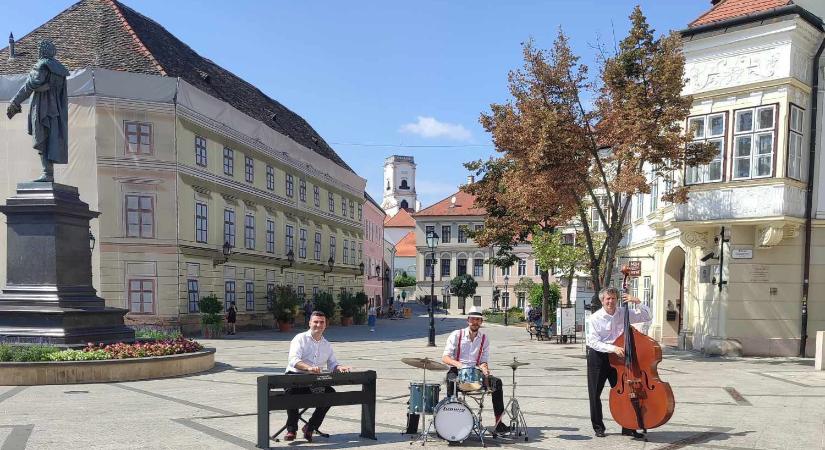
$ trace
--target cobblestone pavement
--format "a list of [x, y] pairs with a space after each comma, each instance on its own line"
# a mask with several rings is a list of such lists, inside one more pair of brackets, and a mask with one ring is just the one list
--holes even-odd
[[[519, 448], [613, 448], [619, 445], [632, 449], [737, 448], [825, 448], [825, 372], [813, 372], [813, 361], [790, 358], [709, 359], [687, 352], [666, 351], [659, 373], [673, 388], [677, 402], [675, 414], [668, 424], [650, 432], [648, 444], [618, 435], [619, 427], [608, 418], [606, 389], [604, 399], [608, 437], [594, 438], [589, 422], [583, 345], [531, 341], [523, 328], [485, 325], [491, 344], [491, 370], [505, 381], [505, 402], [510, 398], [511, 370], [503, 365], [515, 356], [532, 364], [518, 369], [518, 396], [529, 427], [529, 441], [487, 440], [488, 447]], [[256, 448], [256, 376], [283, 373], [291, 334], [260, 330], [203, 343], [217, 349], [215, 370], [194, 376], [138, 382], [58, 386], [0, 387], [0, 449], [51, 448], [114, 449], [153, 448], [185, 449]], [[271, 443], [274, 448], [297, 447], [340, 448], [410, 448], [409, 437], [400, 434], [404, 426], [409, 381], [421, 378], [421, 372], [398, 361], [403, 357], [439, 357], [448, 333], [465, 323], [462, 318], [437, 316], [437, 348], [426, 348], [427, 320], [424, 315], [401, 321], [380, 320], [376, 332], [370, 333], [366, 326], [334, 327], [327, 332], [340, 361], [357, 369], [372, 369], [378, 372], [377, 441], [359, 439], [360, 406], [334, 407], [321, 428], [332, 435], [328, 440], [317, 436], [314, 442]], [[283, 424], [286, 414], [273, 411], [271, 422], [274, 431]], [[489, 399], [483, 416], [486, 424], [493, 422]], [[480, 442], [470, 437], [462, 447], [481, 447]], [[444, 448], [448, 443], [437, 439], [426, 446]]]

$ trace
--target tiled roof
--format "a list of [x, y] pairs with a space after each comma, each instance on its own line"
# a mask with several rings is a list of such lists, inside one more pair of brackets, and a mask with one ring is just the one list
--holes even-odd
[[[474, 207], [475, 196], [471, 194], [461, 191], [459, 191], [454, 194], [414, 214], [413, 217], [426, 216], [481, 216], [486, 215], [486, 210], [482, 208], [478, 208]], [[457, 198], [455, 204], [451, 203], [453, 197]]]
[[387, 228], [397, 227], [400, 228], [410, 228], [415, 227], [415, 220], [406, 209], [399, 209], [396, 215], [387, 218], [384, 223], [384, 227]]
[[17, 41], [15, 45], [16, 58], [8, 60], [8, 48], [0, 50], [0, 74], [14, 74], [27, 73], [36, 60], [38, 43], [44, 39], [50, 39], [57, 45], [58, 59], [71, 70], [87, 67], [96, 67], [114, 70], [182, 78], [187, 82], [210, 95], [228, 103], [235, 108], [352, 172], [352, 170], [304, 119], [242, 79], [200, 55], [157, 23], [115, 0], [81, 0]]
[[415, 233], [416, 232], [412, 231], [407, 234], [397, 243], [395, 247], [396, 251], [396, 256], [401, 257], [416, 257], [416, 240]]
[[793, 0], [723, 0], [714, 6], [709, 10], [689, 24], [689, 28], [729, 19], [748, 15], [788, 5], [793, 4]]

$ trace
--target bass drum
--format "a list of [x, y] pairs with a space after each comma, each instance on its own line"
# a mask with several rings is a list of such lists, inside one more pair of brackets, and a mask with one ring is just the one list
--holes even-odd
[[450, 442], [462, 443], [471, 433], [475, 424], [475, 418], [467, 404], [453, 397], [449, 397], [441, 401], [436, 407], [434, 417], [434, 425], [438, 436]]

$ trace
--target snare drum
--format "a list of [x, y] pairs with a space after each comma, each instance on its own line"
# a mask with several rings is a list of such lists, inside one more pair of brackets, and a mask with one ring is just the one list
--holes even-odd
[[480, 369], [473, 367], [466, 367], [458, 369], [458, 373], [456, 381], [459, 389], [466, 392], [476, 391], [481, 389], [483, 384], [483, 375]]
[[427, 414], [432, 414], [439, 400], [441, 386], [437, 383], [429, 383], [411, 382], [409, 385], [410, 396], [408, 404], [408, 412], [411, 414], [420, 414], [424, 409]]
[[436, 407], [434, 417], [434, 426], [438, 436], [450, 442], [463, 442], [471, 433], [475, 425], [476, 418], [466, 403], [453, 397], [443, 399]]

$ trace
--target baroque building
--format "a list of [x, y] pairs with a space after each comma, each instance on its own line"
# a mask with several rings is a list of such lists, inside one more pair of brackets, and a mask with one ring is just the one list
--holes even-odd
[[384, 193], [382, 203], [382, 207], [387, 213], [388, 217], [393, 217], [401, 210], [412, 212], [416, 211], [420, 208], [415, 187], [415, 177], [416, 165], [412, 156], [406, 156], [394, 155], [385, 159], [384, 166]]
[[[305, 297], [321, 291], [363, 290], [359, 267], [363, 259], [363, 212], [365, 180], [356, 174], [305, 120], [237, 76], [199, 55], [157, 23], [115, 0], [82, 0], [23, 37], [0, 58], [0, 98], [10, 99], [36, 58], [38, 41], [50, 38], [58, 47], [58, 57], [73, 73], [68, 80], [70, 164], [56, 167], [57, 182], [78, 186], [82, 200], [101, 213], [90, 230], [97, 243], [93, 250], [94, 285], [108, 306], [128, 308], [127, 323], [178, 326], [189, 332], [199, 328], [198, 298], [213, 293], [225, 304], [237, 303], [239, 327], [271, 325], [267, 292], [277, 285], [289, 285]], [[8, 198], [17, 182], [35, 178], [39, 165], [26, 130], [25, 113], [0, 127], [0, 196]], [[0, 279], [5, 280], [5, 258], [0, 263]], [[0, 242], [5, 242], [6, 226], [0, 226]], [[227, 244], [231, 250], [227, 258], [222, 249]]]
[[717, 145], [719, 155], [707, 165], [689, 168], [671, 178], [690, 186], [689, 200], [683, 204], [671, 204], [661, 201], [658, 194], [669, 189], [666, 181], [650, 176], [651, 193], [637, 195], [632, 203], [629, 227], [623, 242], [622, 256], [642, 261], [642, 275], [630, 288], [650, 302], [655, 317], [648, 333], [666, 344], [718, 354], [781, 355], [813, 354], [813, 345], [804, 336], [825, 328], [825, 261], [821, 256], [825, 243], [825, 191], [821, 162], [823, 117], [812, 113], [822, 106], [822, 59], [825, 3], [811, 0], [725, 0], [712, 2], [711, 9], [682, 30], [687, 83], [684, 94], [693, 96], [693, 104], [684, 126], [693, 130], [696, 139]]

